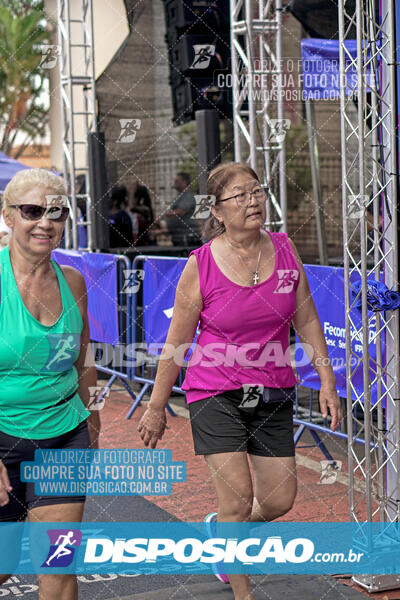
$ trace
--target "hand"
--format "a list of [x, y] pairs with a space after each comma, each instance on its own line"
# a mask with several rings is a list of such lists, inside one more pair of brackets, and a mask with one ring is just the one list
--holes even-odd
[[326, 419], [328, 415], [328, 408], [330, 414], [332, 418], [331, 425], [331, 430], [335, 431], [339, 424], [342, 419], [342, 414], [340, 400], [334, 386], [321, 383], [319, 399], [321, 411], [323, 418]]
[[167, 426], [166, 423], [166, 418], [165, 409], [156, 409], [150, 406], [148, 406], [138, 425], [138, 432], [146, 447], [149, 446], [153, 449], [155, 448], [159, 440], [161, 440]]
[[9, 501], [9, 496], [8, 494], [12, 491], [12, 487], [10, 483], [6, 467], [0, 459], [0, 507], [5, 506]]

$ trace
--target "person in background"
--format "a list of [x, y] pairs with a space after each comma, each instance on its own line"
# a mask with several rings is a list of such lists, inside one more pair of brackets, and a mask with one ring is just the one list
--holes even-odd
[[192, 218], [196, 206], [196, 202], [193, 194], [190, 188], [190, 177], [188, 173], [184, 172], [179, 172], [176, 176], [174, 183], [174, 187], [177, 191], [178, 195], [172, 204], [170, 210], [162, 215], [166, 222], [168, 231], [171, 236], [172, 242], [174, 246], [183, 246], [198, 245], [200, 241], [199, 231], [196, 219]]
[[86, 202], [85, 198], [86, 194], [86, 178], [84, 174], [78, 174], [75, 179], [75, 192], [77, 200], [77, 205], [81, 212], [82, 218], [86, 220]]
[[127, 188], [123, 185], [119, 186], [114, 186], [111, 191], [109, 219], [109, 232], [110, 248], [127, 247], [133, 245], [133, 232], [131, 219], [126, 209], [127, 203]]
[[[86, 202], [85, 198], [86, 194], [86, 178], [84, 174], [80, 174], [76, 176], [75, 183], [75, 190], [77, 206], [78, 222], [82, 222], [86, 220]], [[78, 248], [87, 248], [88, 243], [87, 230], [87, 225], [82, 225], [78, 227]]]
[[135, 189], [133, 197], [133, 202], [130, 209], [131, 213], [136, 214], [138, 221], [138, 233], [136, 243], [139, 246], [151, 245], [152, 242], [150, 234], [150, 229], [154, 222], [154, 216], [150, 194], [146, 186], [138, 184]]

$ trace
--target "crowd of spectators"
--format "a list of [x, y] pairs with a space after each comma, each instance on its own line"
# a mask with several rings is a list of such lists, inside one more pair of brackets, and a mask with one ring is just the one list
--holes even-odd
[[123, 185], [115, 186], [111, 189], [109, 212], [109, 230], [110, 248], [117, 248], [131, 246], [142, 246], [159, 245], [161, 238], [166, 239], [174, 246], [195, 246], [201, 243], [199, 226], [193, 215], [196, 205], [194, 194], [190, 188], [190, 176], [184, 172], [180, 172], [175, 176], [174, 188], [178, 192], [169, 209], [160, 215], [159, 219], [155, 218], [151, 197], [149, 191], [146, 186], [140, 184], [128, 186]]

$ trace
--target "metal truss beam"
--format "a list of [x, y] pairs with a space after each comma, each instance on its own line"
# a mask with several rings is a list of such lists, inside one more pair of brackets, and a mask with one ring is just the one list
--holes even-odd
[[[70, 199], [72, 210], [72, 218], [66, 229], [66, 247], [78, 249], [78, 227], [87, 227], [87, 249], [93, 250], [94, 235], [92, 213], [94, 209], [91, 200], [89, 176], [88, 143], [88, 133], [97, 131], [93, 36], [93, 11], [92, 0], [58, 0], [57, 5], [58, 30], [60, 53], [59, 67], [60, 72], [63, 166], [65, 183], [70, 191]], [[75, 188], [77, 173], [85, 175], [85, 191], [78, 195]], [[78, 204], [86, 206], [86, 220], [78, 220]]]
[[[379, 520], [384, 531], [385, 523], [398, 521], [400, 515], [399, 462], [399, 316], [397, 311], [373, 312], [368, 310], [367, 299], [368, 279], [382, 280], [390, 289], [398, 290], [397, 189], [398, 172], [396, 142], [396, 115], [395, 92], [396, 88], [394, 26], [394, 6], [392, 0], [356, 0], [340, 0], [339, 5], [339, 32], [341, 84], [342, 184], [346, 328], [348, 453], [350, 484], [350, 520], [360, 523]], [[366, 575], [355, 579], [366, 588], [389, 589], [383, 577]], [[357, 57], [353, 57], [348, 46], [352, 25], [357, 29]], [[354, 317], [356, 310], [353, 305], [361, 297], [362, 304], [361, 326]], [[365, 444], [362, 454], [356, 447], [355, 438], [364, 433]], [[361, 499], [355, 488], [361, 483], [365, 485], [366, 494]], [[362, 356], [352, 349], [355, 340], [362, 345]], [[371, 551], [377, 541], [367, 536], [365, 542]], [[353, 285], [356, 278], [361, 280], [361, 289], [356, 295]], [[356, 380], [362, 374], [363, 392], [359, 391]], [[376, 348], [376, 360], [371, 359], [370, 351], [373, 344]], [[350, 76], [352, 71], [357, 73], [357, 83], [352, 84]], [[376, 394], [376, 403], [372, 403], [372, 396]]]
[[248, 163], [255, 170], [263, 169], [264, 173], [263, 185], [269, 192], [267, 206], [267, 227], [287, 230], [287, 204], [285, 134], [287, 123], [284, 117], [282, 46], [282, 0], [231, 0], [231, 45], [233, 92], [233, 120], [234, 126], [235, 160]]

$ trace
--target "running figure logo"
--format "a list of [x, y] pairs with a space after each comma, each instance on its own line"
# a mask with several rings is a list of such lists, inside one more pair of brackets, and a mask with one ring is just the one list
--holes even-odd
[[141, 126], [141, 120], [133, 118], [130, 119], [124, 118], [119, 119], [120, 125], [120, 133], [116, 143], [129, 143], [133, 142], [136, 138], [137, 132]]
[[144, 279], [145, 271], [142, 269], [123, 269], [124, 280], [123, 287], [120, 293], [132, 294], [136, 293], [140, 290], [141, 283]]
[[192, 69], [206, 69], [209, 67], [211, 59], [215, 53], [215, 45], [208, 44], [204, 45], [199, 45], [195, 44], [197, 45], [193, 45], [194, 57], [193, 62], [189, 68]]
[[321, 472], [320, 479], [316, 484], [332, 484], [336, 482], [338, 473], [341, 469], [342, 465], [342, 461], [323, 460], [320, 461], [321, 467]]
[[253, 408], [257, 406], [263, 394], [264, 386], [262, 385], [242, 384], [243, 394], [243, 398], [240, 404], [239, 403], [239, 408]]
[[56, 529], [52, 530], [46, 530], [50, 540], [50, 548], [47, 556], [41, 567], [68, 567], [72, 562], [76, 548], [80, 546], [82, 538], [82, 533], [80, 530], [70, 529]]
[[292, 292], [295, 284], [299, 278], [299, 271], [292, 269], [278, 269], [277, 272], [279, 281], [273, 293], [282, 293], [287, 294]]
[[291, 119], [270, 119], [270, 126], [271, 128], [268, 142], [280, 144], [285, 140], [287, 130], [290, 128], [291, 123]]
[[56, 65], [58, 57], [61, 55], [61, 45], [42, 45], [41, 48], [42, 54], [42, 58], [39, 66], [44, 69], [52, 69]]
[[191, 217], [193, 219], [205, 219], [209, 217], [211, 210], [211, 206], [214, 206], [216, 202], [216, 195], [195, 195], [196, 206], [194, 211]]
[[47, 337], [50, 347], [48, 359], [42, 370], [57, 372], [67, 370], [72, 367], [79, 354], [80, 346], [79, 347], [80, 337], [78, 334], [49, 334]]

